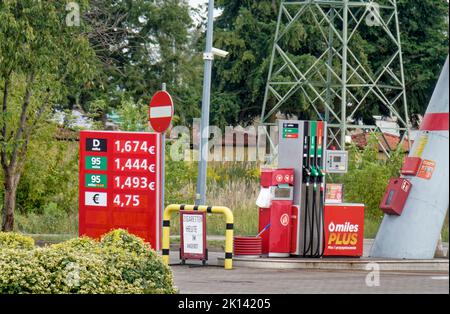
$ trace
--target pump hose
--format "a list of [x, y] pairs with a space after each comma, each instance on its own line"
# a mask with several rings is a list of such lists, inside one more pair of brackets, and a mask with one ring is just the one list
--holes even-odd
[[310, 229], [310, 239], [311, 249], [311, 253], [310, 257], [315, 257], [314, 250], [314, 233], [316, 210], [316, 193], [317, 191], [316, 180], [315, 178], [313, 194], [312, 207], [312, 226]]
[[[324, 221], [323, 204], [323, 195], [322, 186], [321, 186], [319, 194], [320, 199], [319, 204], [319, 215], [318, 220], [316, 225], [317, 229], [317, 245], [316, 249], [313, 254], [313, 256], [319, 258], [323, 257], [323, 256], [325, 245]], [[314, 213], [316, 213], [317, 207], [317, 203], [315, 200], [314, 205]], [[314, 198], [316, 199], [317, 194]]]
[[[316, 227], [317, 243], [316, 250], [312, 251], [312, 257], [319, 258], [321, 257], [321, 243], [320, 238], [321, 240], [322, 221], [323, 217], [321, 209], [321, 202], [319, 202], [319, 210], [317, 222], [315, 226]], [[317, 209], [318, 211], [317, 204], [317, 189], [315, 190], [314, 201], [313, 210], [314, 216], [317, 215]], [[314, 234], [314, 230], [312, 230], [313, 235]], [[321, 193], [320, 191], [319, 194]]]
[[312, 227], [309, 210], [309, 196], [310, 184], [306, 184], [305, 197], [305, 218], [304, 231], [303, 246], [304, 250], [303, 253], [303, 257], [307, 257], [307, 251], [308, 253], [311, 248], [311, 243], [309, 240], [308, 248], [306, 243], [307, 241], [307, 225], [309, 225], [311, 229], [311, 227]]
[[[321, 212], [322, 230], [322, 249], [320, 253], [320, 257], [323, 257], [324, 255], [326, 243], [325, 231], [325, 227], [324, 206], [324, 191], [321, 186], [320, 198], [321, 208], [322, 209]], [[324, 186], [323, 188], [325, 188]]]

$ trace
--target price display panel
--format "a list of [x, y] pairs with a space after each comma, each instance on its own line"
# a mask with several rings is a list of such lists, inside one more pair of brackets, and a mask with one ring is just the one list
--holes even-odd
[[162, 193], [161, 180], [162, 171], [161, 166], [161, 134], [152, 133], [109, 132], [81, 131], [80, 135], [79, 188], [79, 236], [88, 236], [94, 238], [98, 238], [113, 229], [124, 229], [142, 238], [156, 250], [160, 250], [162, 213], [161, 198]]

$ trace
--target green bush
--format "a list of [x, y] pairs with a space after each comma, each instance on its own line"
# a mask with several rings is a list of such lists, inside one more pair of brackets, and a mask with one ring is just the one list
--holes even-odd
[[34, 240], [30, 237], [25, 236], [17, 233], [4, 233], [0, 232], [0, 250], [7, 249], [24, 249], [29, 250], [34, 248], [35, 244]]
[[346, 202], [362, 203], [366, 205], [366, 218], [379, 223], [383, 217], [383, 212], [380, 210], [379, 205], [383, 197], [390, 179], [399, 176], [401, 167], [405, 155], [402, 151], [392, 152], [390, 158], [388, 158], [379, 152], [377, 139], [373, 137], [369, 139], [368, 144], [365, 149], [359, 150], [354, 144], [349, 150], [350, 159], [349, 162], [349, 172], [343, 176], [335, 177], [336, 181], [344, 184], [344, 196]]
[[173, 286], [173, 279], [171, 269], [163, 263], [161, 258], [142, 240], [122, 230], [115, 230], [104, 236], [100, 242], [87, 238], [74, 239], [58, 244], [42, 248], [35, 248], [31, 250], [25, 250], [19, 247], [0, 249], [0, 294], [22, 293], [45, 294], [49, 293], [56, 294], [171, 294], [176, 292]]
[[31, 250], [0, 248], [0, 294], [11, 294], [50, 293], [50, 280], [48, 271], [38, 260], [35, 256], [35, 251]]

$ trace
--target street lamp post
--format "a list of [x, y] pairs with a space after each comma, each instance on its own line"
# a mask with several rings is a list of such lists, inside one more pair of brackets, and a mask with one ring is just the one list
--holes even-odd
[[207, 28], [206, 49], [203, 57], [205, 61], [204, 74], [201, 123], [200, 132], [199, 164], [198, 171], [196, 202], [197, 205], [202, 205], [206, 204], [206, 189], [207, 165], [209, 154], [208, 144], [209, 138], [210, 99], [211, 97], [211, 84], [212, 68], [214, 57], [216, 56], [224, 58], [230, 53], [226, 51], [219, 49], [213, 47], [213, 33], [214, 11], [214, 0], [210, 0], [208, 8], [208, 21]]
[[202, 111], [200, 131], [199, 163], [197, 184], [196, 205], [202, 205], [206, 203], [206, 188], [207, 168], [208, 154], [209, 126], [210, 108], [211, 86], [212, 67], [214, 58], [213, 49], [213, 36], [214, 0], [210, 0], [208, 7], [208, 14], [206, 48], [204, 55], [205, 66], [204, 67], [204, 79], [203, 86], [202, 107]]

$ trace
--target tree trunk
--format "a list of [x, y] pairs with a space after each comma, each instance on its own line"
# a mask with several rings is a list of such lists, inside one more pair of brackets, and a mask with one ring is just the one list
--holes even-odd
[[13, 231], [14, 225], [14, 213], [16, 202], [16, 197], [18, 181], [18, 178], [13, 175], [5, 175], [4, 188], [5, 186], [4, 199], [3, 210], [2, 231], [9, 232]]

